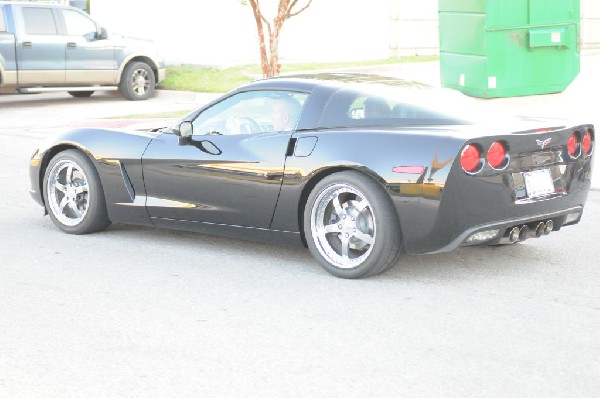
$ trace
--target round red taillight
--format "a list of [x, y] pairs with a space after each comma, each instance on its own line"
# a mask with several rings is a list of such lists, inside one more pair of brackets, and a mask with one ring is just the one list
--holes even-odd
[[473, 145], [468, 145], [462, 150], [460, 161], [461, 161], [461, 165], [466, 172], [473, 173], [479, 170], [481, 166], [481, 156], [480, 151], [477, 146]]
[[574, 132], [569, 139], [567, 145], [568, 152], [571, 157], [577, 157], [578, 153], [579, 141], [578, 133]]
[[505, 165], [506, 161], [506, 149], [504, 145], [500, 142], [497, 141], [492, 144], [488, 150], [487, 155], [487, 160], [491, 167], [497, 169], [501, 168]]
[[582, 140], [582, 148], [585, 154], [588, 155], [591, 153], [592, 149], [592, 137], [591, 130], [587, 130]]

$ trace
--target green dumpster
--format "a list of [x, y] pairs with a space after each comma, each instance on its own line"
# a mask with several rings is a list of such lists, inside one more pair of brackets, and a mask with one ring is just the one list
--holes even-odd
[[580, 25], [580, 0], [439, 0], [440, 57], [441, 81], [443, 86], [455, 89], [470, 95], [483, 98], [506, 97], [561, 92], [576, 78], [580, 68], [579, 29]]

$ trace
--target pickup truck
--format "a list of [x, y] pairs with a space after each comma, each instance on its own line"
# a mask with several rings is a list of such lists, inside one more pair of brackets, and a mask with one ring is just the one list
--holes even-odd
[[22, 2], [2, 1], [0, 5], [0, 87], [12, 87], [23, 93], [55, 91], [66, 91], [74, 97], [89, 97], [95, 91], [119, 90], [126, 99], [133, 100], [145, 100], [153, 94], [156, 85], [165, 79], [165, 64], [152, 42], [110, 34], [80, 9], [66, 6]]

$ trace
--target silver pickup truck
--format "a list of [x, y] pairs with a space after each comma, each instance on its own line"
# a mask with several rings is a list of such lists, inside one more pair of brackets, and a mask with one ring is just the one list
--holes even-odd
[[119, 90], [128, 100], [145, 100], [153, 94], [155, 86], [165, 79], [165, 65], [152, 42], [109, 34], [85, 13], [77, 8], [47, 4], [0, 1], [0, 87], [12, 87], [23, 93], [54, 91], [68, 91], [73, 97], [88, 97], [95, 91]]

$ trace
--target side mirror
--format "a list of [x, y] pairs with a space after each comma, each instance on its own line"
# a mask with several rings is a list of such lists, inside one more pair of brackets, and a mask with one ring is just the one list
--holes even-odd
[[108, 34], [106, 29], [102, 27], [99, 27], [97, 31], [96, 36], [97, 40], [105, 40], [108, 38]]
[[179, 137], [179, 145], [190, 145], [192, 142], [193, 131], [193, 127], [192, 122], [186, 121], [182, 121], [179, 125], [175, 126], [171, 129], [171, 132]]
[[193, 135], [193, 126], [192, 122], [188, 121], [184, 121], [179, 124], [178, 128], [173, 132], [177, 135], [178, 135], [183, 138], [191, 138]]

